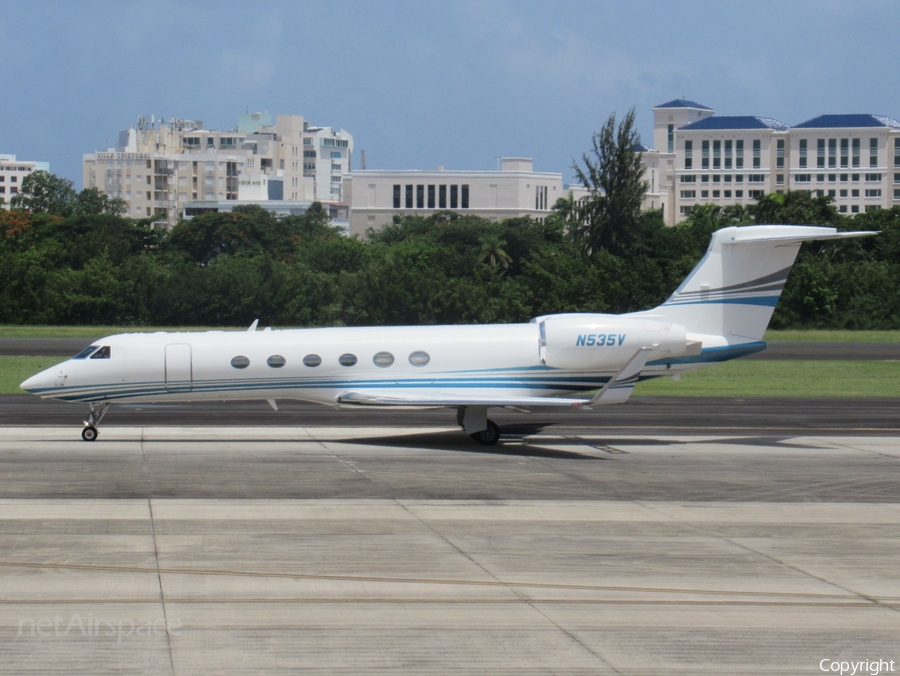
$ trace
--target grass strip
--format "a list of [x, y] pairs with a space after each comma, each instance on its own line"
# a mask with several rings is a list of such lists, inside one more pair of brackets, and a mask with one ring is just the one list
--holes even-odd
[[768, 330], [763, 339], [768, 342], [837, 342], [860, 343], [895, 343], [900, 342], [900, 331], [861, 331], [839, 330]]
[[638, 383], [634, 395], [671, 396], [772, 397], [900, 397], [900, 362], [882, 361], [811, 361], [795, 360], [773, 361], [755, 360], [749, 361], [733, 360], [683, 374], [679, 383], [669, 378], [659, 378]]

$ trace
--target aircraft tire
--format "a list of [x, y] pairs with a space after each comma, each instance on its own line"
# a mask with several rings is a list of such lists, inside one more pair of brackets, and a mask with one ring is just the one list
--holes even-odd
[[469, 435], [481, 445], [492, 445], [496, 444], [500, 437], [499, 427], [492, 421], [488, 420], [487, 422], [488, 428], [480, 432]]
[[97, 428], [91, 425], [87, 425], [83, 430], [81, 436], [84, 441], [95, 441], [98, 435]]

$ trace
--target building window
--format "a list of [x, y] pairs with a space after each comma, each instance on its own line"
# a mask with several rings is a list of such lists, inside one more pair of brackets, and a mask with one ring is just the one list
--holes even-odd
[[416, 186], [416, 208], [420, 209], [424, 208], [424, 185], [420, 184]]
[[827, 194], [828, 194], [829, 197], [836, 197], [836, 191], [833, 189], [829, 189]]
[[860, 167], [861, 141], [859, 138], [854, 138], [851, 143], [852, 147], [852, 167], [856, 168]]
[[433, 185], [428, 185], [427, 190], [428, 201], [427, 204], [427, 208], [434, 209], [436, 204], [435, 197], [435, 190], [436, 186], [432, 184]]
[[753, 168], [760, 168], [761, 164], [761, 141], [757, 139], [753, 141]]
[[782, 174], [777, 174], [776, 177], [776, 184], [779, 185], [783, 185], [784, 183], [784, 175]]
[[893, 194], [893, 199], [896, 201], [900, 200], [900, 189], [894, 189]]
[[832, 138], [828, 140], [828, 168], [835, 168], [837, 160], [837, 139]]
[[859, 213], [859, 205], [852, 205], [851, 208], [851, 213]]
[[713, 190], [712, 193], [712, 198], [715, 199], [719, 199], [720, 197], [720, 191], [718, 190]]
[[450, 185], [450, 209], [458, 209], [458, 185]]
[[713, 140], [713, 169], [721, 169], [721, 140]]
[[874, 168], [878, 166], [878, 142], [877, 138], [870, 138], [870, 168]]
[[719, 175], [714, 175], [712, 178], [712, 182], [715, 183], [720, 183], [721, 181], [721, 176]]
[[893, 182], [896, 183], [900, 183], [900, 173], [894, 173], [893, 178]]
[[882, 179], [882, 173], [866, 173], [865, 176], [865, 182], [880, 182]]
[[408, 183], [405, 187], [405, 208], [409, 209], [413, 208], [413, 185]]
[[848, 209], [847, 210], [847, 205], [843, 205], [839, 206], [839, 212], [842, 213], [847, 213]]
[[735, 183], [742, 183], [744, 178], [745, 177], [741, 174], [738, 174], [734, 176]]
[[880, 198], [882, 195], [882, 189], [865, 189], [865, 198]]
[[859, 189], [852, 189], [851, 192], [851, 197], [854, 198], [859, 198], [860, 194]]
[[401, 208], [401, 186], [398, 184], [393, 184], [393, 208], [397, 209]]
[[826, 177], [826, 175], [824, 174], [817, 174], [817, 182], [824, 182]]
[[846, 189], [841, 189], [839, 194], [841, 198], [847, 198], [848, 196], [848, 190]]
[[808, 146], [807, 139], [799, 139], [799, 168], [807, 168], [807, 160]]
[[469, 209], [469, 185], [464, 183], [461, 187], [461, 209]]
[[825, 168], [825, 139], [817, 139], [817, 168]]
[[874, 212], [880, 210], [880, 206], [878, 205], [866, 205], [865, 210], [867, 212]]
[[733, 142], [730, 140], [724, 140], [724, 168], [728, 170], [732, 169], [733, 153]]
[[[695, 183], [696, 181], [696, 175], [681, 175], [680, 178], [680, 182], [683, 183]], [[897, 175], [900, 176], [900, 174]]]
[[689, 215], [693, 209], [693, 205], [681, 205], [679, 211], [681, 215]]
[[702, 190], [701, 193], [701, 199], [708, 199], [709, 197], [709, 191], [707, 190]]
[[701, 142], [701, 169], [709, 169], [709, 158], [710, 148], [708, 139]]
[[748, 180], [750, 182], [764, 182], [765, 180], [765, 175], [763, 174], [750, 174]]
[[743, 169], [744, 149], [744, 140], [735, 140], [735, 169]]
[[828, 174], [828, 181], [831, 182], [835, 182], [837, 177], [837, 175], [835, 174]]
[[684, 146], [684, 169], [692, 169], [692, 156], [693, 144], [691, 140], [686, 140]]
[[894, 167], [900, 167], [900, 138], [894, 138]]
[[736, 190], [735, 193], [735, 198], [738, 199], [742, 199], [743, 197], [743, 190]]
[[840, 140], [840, 164], [841, 168], [847, 168], [849, 165], [849, 139], [844, 138]]
[[679, 193], [682, 199], [696, 199], [696, 190], [683, 190]]
[[701, 182], [704, 183], [709, 183], [710, 179], [709, 175], [704, 175], [702, 176], [701, 177]]
[[851, 181], [856, 182], [858, 182], [860, 179], [860, 174], [852, 174], [851, 177]]
[[811, 174], [797, 174], [795, 177], [795, 183], [809, 183], [811, 180]]
[[[785, 139], [776, 139], [776, 169], [784, 169], [785, 147]], [[783, 179], [781, 182], [783, 183]]]
[[316, 158], [316, 151], [314, 150], [304, 150], [303, 155], [304, 158]]
[[724, 198], [729, 199], [732, 197], [732, 191], [730, 190], [724, 190], [723, 193]]
[[752, 198], [760, 198], [764, 195], [764, 191], [762, 190], [750, 190], [749, 193], [749, 197]]
[[447, 209], [447, 186], [442, 184], [443, 185], [439, 185], [439, 209]]

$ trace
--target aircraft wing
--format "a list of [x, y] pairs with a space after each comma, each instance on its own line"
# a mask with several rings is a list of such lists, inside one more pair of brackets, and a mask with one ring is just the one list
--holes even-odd
[[339, 404], [378, 406], [434, 406], [438, 407], [479, 406], [548, 407], [574, 407], [589, 404], [591, 399], [573, 399], [557, 397], [540, 397], [489, 395], [474, 395], [458, 393], [422, 392], [412, 392], [401, 390], [357, 390], [343, 393], [338, 399]]
[[620, 403], [628, 399], [653, 349], [649, 347], [643, 347], [637, 351], [627, 363], [595, 394], [590, 398], [540, 397], [530, 396], [508, 396], [500, 394], [472, 394], [449, 392], [394, 390], [362, 390], [348, 391], [338, 396], [338, 403], [352, 405], [385, 406], [425, 406], [448, 407], [470, 406], [507, 407], [574, 407]]

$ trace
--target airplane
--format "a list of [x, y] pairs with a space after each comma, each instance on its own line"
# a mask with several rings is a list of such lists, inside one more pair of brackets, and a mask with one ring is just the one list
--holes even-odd
[[46, 399], [88, 403], [90, 409], [81, 434], [85, 441], [97, 440], [98, 426], [112, 403], [184, 402], [202, 400], [265, 400], [277, 411], [276, 400], [295, 399], [342, 408], [456, 408], [459, 426], [479, 444], [492, 445], [500, 438], [499, 428], [488, 416], [488, 409], [501, 407], [523, 412], [592, 407], [626, 402], [639, 380], [665, 376], [679, 378], [682, 373], [766, 349], [763, 336], [802, 242], [870, 236], [877, 232], [837, 232], [836, 228], [789, 225], [759, 225], [719, 229], [713, 234], [706, 254], [672, 295], [655, 309], [624, 314], [576, 313], [545, 315], [520, 324], [258, 330], [258, 320], [246, 331], [169, 332], [120, 334], [98, 340], [67, 361], [36, 374], [21, 384], [21, 389]]

